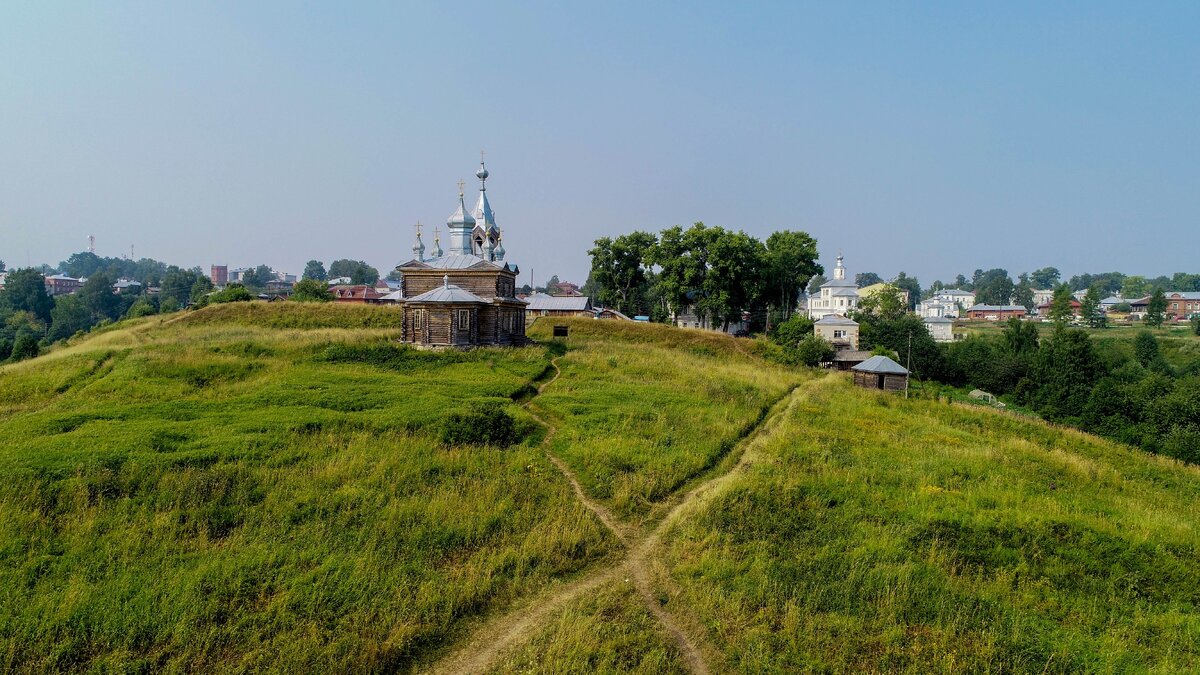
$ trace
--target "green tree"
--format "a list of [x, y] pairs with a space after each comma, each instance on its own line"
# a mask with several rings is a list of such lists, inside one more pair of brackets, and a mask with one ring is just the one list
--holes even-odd
[[375, 284], [379, 278], [379, 271], [363, 261], [344, 259], [332, 261], [328, 270], [328, 278], [350, 277], [352, 284]]
[[[160, 308], [165, 312], [172, 311], [177, 308], [186, 306], [189, 302], [192, 287], [196, 282], [198, 276], [191, 272], [183, 270], [177, 267], [172, 267], [164, 274], [160, 289]], [[169, 299], [172, 304], [166, 304]]]
[[774, 231], [767, 239], [763, 273], [765, 294], [769, 303], [776, 308], [783, 317], [789, 317], [796, 306], [800, 293], [814, 276], [824, 271], [818, 262], [817, 242], [805, 231]]
[[1047, 289], [1054, 288], [1059, 284], [1061, 277], [1060, 271], [1054, 267], [1050, 266], [1033, 271], [1029, 276], [1030, 283], [1037, 289]]
[[832, 345], [820, 336], [809, 333], [794, 348], [795, 356], [800, 363], [812, 367], [832, 361], [836, 353]]
[[253, 300], [253, 296], [247, 288], [240, 284], [235, 283], [231, 283], [222, 290], [217, 292], [210, 296], [210, 302], [215, 304], [248, 301]]
[[90, 314], [92, 324], [98, 323], [105, 320], [115, 320], [120, 317], [121, 299], [113, 292], [111, 279], [106, 273], [100, 272], [92, 275], [76, 293], [83, 305]]
[[908, 309], [905, 303], [900, 289], [892, 285], [888, 285], [862, 299], [859, 303], [855, 318], [861, 321], [879, 320], [890, 321], [897, 319], [904, 315]]
[[1200, 336], [1200, 313], [1196, 313], [1198, 314], [1193, 315], [1190, 322], [1195, 335]]
[[813, 320], [801, 314], [797, 314], [774, 326], [770, 333], [770, 337], [773, 342], [787, 348], [794, 348], [805, 338], [813, 334], [814, 326]]
[[188, 298], [192, 305], [202, 304], [206, 296], [214, 290], [215, 286], [207, 276], [197, 275], [188, 292]]
[[1033, 286], [1032, 282], [1027, 274], [1021, 274], [1018, 279], [1018, 282], [1014, 289], [1013, 299], [1014, 303], [1025, 307], [1027, 311], [1032, 311], [1035, 305], [1034, 301]]
[[1124, 277], [1121, 287], [1122, 296], [1130, 300], [1142, 298], [1150, 295], [1153, 290], [1144, 276], [1136, 275]]
[[1054, 292], [1048, 316], [1055, 323], [1061, 325], [1065, 325], [1070, 323], [1074, 317], [1074, 312], [1072, 304], [1074, 300], [1070, 288], [1064, 284], [1057, 287]]
[[908, 293], [907, 304], [907, 310], [911, 311], [915, 310], [921, 299], [921, 287], [917, 278], [908, 276], [902, 270], [890, 284]]
[[1007, 321], [1004, 329], [1001, 334], [1002, 342], [1008, 353], [1015, 355], [1031, 355], [1037, 352], [1039, 345], [1039, 330], [1037, 324], [1012, 317]]
[[10, 356], [10, 360], [15, 362], [33, 358], [39, 355], [40, 351], [37, 337], [31, 332], [23, 331], [17, 335], [12, 347]]
[[818, 273], [811, 278], [807, 286], [807, 294], [811, 297], [815, 297], [820, 295], [820, 289], [828, 280], [822, 273]]
[[[946, 353], [935, 341], [921, 318], [913, 314], [906, 313], [892, 320], [867, 316], [859, 320], [860, 326], [859, 349], [870, 350], [882, 347], [898, 354], [901, 364], [909, 366], [914, 376], [942, 380], [948, 376]], [[911, 344], [911, 364], [909, 362]]]
[[1015, 287], [1006, 270], [999, 268], [995, 268], [985, 272], [981, 270], [976, 270], [973, 285], [976, 295], [976, 302], [983, 304], [1004, 305], [1010, 304]]
[[864, 272], [855, 274], [855, 283], [858, 288], [863, 288], [875, 284], [884, 282], [884, 279], [874, 272]]
[[320, 261], [315, 259], [307, 262], [301, 279], [313, 279], [322, 281], [326, 281], [328, 277], [324, 264]]
[[659, 268], [658, 280], [659, 294], [669, 313], [676, 314], [699, 301], [708, 268], [708, 247], [716, 235], [716, 228], [709, 228], [700, 221], [686, 230], [677, 225], [661, 231], [657, 243], [649, 252], [649, 263]]
[[1089, 327], [1096, 328], [1104, 328], [1107, 324], [1107, 318], [1100, 306], [1100, 290], [1098, 286], [1092, 286], [1087, 291], [1081, 303], [1080, 315], [1082, 319]]
[[1052, 335], [1042, 342], [1033, 365], [1033, 380], [1036, 384], [1036, 390], [1033, 394], [1034, 405], [1046, 418], [1057, 421], [1077, 421], [1084, 410], [1096, 382], [1105, 375], [1103, 365], [1089, 337], [1082, 330], [1066, 328], [1060, 325], [1056, 327]]
[[45, 277], [35, 269], [26, 268], [13, 271], [8, 273], [4, 290], [0, 296], [11, 311], [23, 311], [28, 312], [44, 325], [48, 324], [51, 320], [51, 312], [55, 301], [47, 294], [45, 286]]
[[724, 328], [728, 328], [729, 323], [739, 321], [743, 311], [747, 310], [760, 299], [763, 281], [762, 273], [766, 251], [765, 247], [761, 241], [740, 231], [735, 232], [716, 227], [718, 234], [709, 244], [709, 269], [702, 286], [702, 297], [696, 306], [708, 316], [723, 323]]
[[153, 315], [157, 313], [157, 309], [153, 303], [146, 297], [142, 297], [132, 304], [126, 314], [126, 318], [136, 318]]
[[1142, 330], [1136, 334], [1134, 340], [1134, 358], [1144, 368], [1165, 374], [1169, 374], [1169, 367], [1161, 353], [1157, 339], [1151, 332]]
[[298, 282], [293, 288], [289, 299], [300, 302], [328, 302], [333, 300], [333, 294], [330, 290], [328, 285], [325, 281], [314, 278], [305, 278]]
[[645, 264], [657, 242], [656, 236], [649, 233], [637, 231], [613, 239], [605, 237], [595, 240], [593, 248], [588, 252], [592, 259], [592, 266], [589, 278], [596, 286], [596, 299], [601, 306], [614, 307], [625, 314], [637, 314], [646, 309], [647, 275]]
[[1167, 301], [1164, 293], [1161, 287], [1155, 288], [1147, 307], [1145, 322], [1147, 326], [1156, 327], [1161, 326], [1165, 319], [1165, 313], [1167, 306]]
[[77, 332], [88, 330], [94, 323], [92, 312], [89, 309], [78, 295], [68, 295], [60, 298], [52, 311], [52, 320], [46, 339], [51, 342], [69, 338]]

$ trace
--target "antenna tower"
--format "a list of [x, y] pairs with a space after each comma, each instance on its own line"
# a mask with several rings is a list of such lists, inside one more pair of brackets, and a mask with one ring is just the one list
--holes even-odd
[[88, 236], [89, 245], [89, 249], [88, 249], [90, 253], [95, 254], [95, 238], [93, 234]]

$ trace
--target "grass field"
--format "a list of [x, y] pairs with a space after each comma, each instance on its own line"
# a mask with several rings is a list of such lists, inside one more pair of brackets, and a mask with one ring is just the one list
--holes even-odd
[[433, 433], [443, 416], [477, 398], [505, 402], [527, 431], [536, 428], [508, 399], [545, 370], [548, 358], [542, 349], [435, 354], [396, 348], [387, 329], [345, 328], [379, 324], [377, 308], [294, 308], [257, 304], [207, 309], [167, 325], [144, 322], [0, 371], [0, 630], [0, 670], [22, 672], [94, 670], [387, 670], [411, 663], [452, 637], [463, 621], [603, 558], [612, 546], [535, 448], [536, 438], [515, 448], [442, 448]]
[[683, 601], [702, 618], [728, 667], [739, 672], [844, 671], [931, 672], [1193, 672], [1200, 668], [1200, 500], [1200, 471], [1074, 432], [989, 411], [863, 392], [836, 378], [816, 384], [761, 450], [761, 459], [704, 513], [676, 529], [667, 547], [673, 577], [685, 589]]
[[[569, 352], [558, 362], [564, 376], [536, 402], [539, 409], [547, 411], [560, 427], [552, 449], [576, 470], [589, 493], [611, 506], [617, 515], [640, 524], [682, 486], [721, 460], [762, 418], [770, 406], [794, 386], [810, 377], [807, 372], [770, 363], [758, 356], [762, 344], [701, 331], [646, 324], [616, 324], [578, 319], [552, 322], [570, 327]], [[531, 336], [548, 339], [552, 323], [539, 319], [531, 329]]]
[[[248, 303], [119, 324], [33, 360], [0, 369], [0, 672], [408, 672], [472, 647], [484, 625], [505, 636], [505, 620], [544, 607], [537, 624], [485, 665], [492, 673], [684, 672], [698, 650], [713, 672], [1062, 672], [1195, 671], [1200, 669], [1200, 471], [1082, 434], [994, 411], [857, 390], [843, 377], [778, 366], [765, 343], [667, 327], [584, 320], [535, 322], [530, 335], [548, 340], [552, 323], [571, 326], [565, 345], [463, 352], [421, 352], [397, 346], [395, 316], [388, 308]], [[512, 447], [446, 446], [439, 440], [443, 420], [479, 401], [493, 402], [513, 416], [522, 441]], [[587, 507], [545, 451], [554, 453], [579, 477]], [[597, 519], [596, 503], [620, 519], [619, 538]], [[663, 608], [677, 620], [665, 631]]]

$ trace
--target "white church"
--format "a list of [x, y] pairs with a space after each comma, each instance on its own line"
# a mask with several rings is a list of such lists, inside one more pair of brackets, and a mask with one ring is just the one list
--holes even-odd
[[851, 279], [847, 279], [846, 270], [843, 263], [843, 256], [839, 254], [836, 259], [836, 265], [833, 271], [833, 277], [820, 286], [820, 295], [808, 298], [808, 313], [810, 318], [816, 321], [828, 315], [837, 315], [844, 316], [857, 308], [860, 298], [856, 283]]

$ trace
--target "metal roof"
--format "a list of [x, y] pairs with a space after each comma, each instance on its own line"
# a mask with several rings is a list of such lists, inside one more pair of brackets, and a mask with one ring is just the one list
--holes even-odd
[[486, 300], [455, 285], [447, 284], [406, 300], [405, 303], [464, 303], [489, 304]]
[[876, 355], [857, 365], [851, 368], [855, 371], [885, 374], [898, 374], [903, 375], [908, 374], [908, 370], [890, 358], [882, 355]]
[[457, 253], [451, 253], [440, 257], [421, 261], [411, 260], [399, 267], [423, 267], [435, 269], [462, 269], [477, 268], [481, 269], [496, 268], [502, 267], [475, 255]]
[[853, 280], [847, 279], [831, 279], [821, 285], [822, 288], [831, 287], [829, 288], [838, 287], [848, 287], [857, 289], [857, 285]]
[[819, 325], [850, 326], [858, 326], [857, 322], [845, 317], [835, 314], [829, 314], [822, 317], [815, 323]]
[[941, 324], [943, 323], [952, 324], [953, 320], [943, 317], [926, 317], [922, 320], [926, 323], [937, 323]]
[[535, 293], [527, 297], [528, 305], [527, 309], [535, 311], [548, 310], [574, 311], [592, 310], [590, 296], [553, 296], [542, 293]]
[[1025, 307], [1020, 305], [1007, 305], [1001, 306], [997, 305], [977, 304], [967, 309], [967, 311], [1019, 311], [1023, 312], [1027, 311]]
[[873, 352], [861, 350], [841, 350], [836, 352], [833, 360], [836, 362], [863, 362], [871, 358]]
[[848, 296], [857, 297], [859, 294], [858, 289], [852, 285], [848, 287], [842, 286], [836, 287], [831, 290], [830, 295], [834, 297]]

